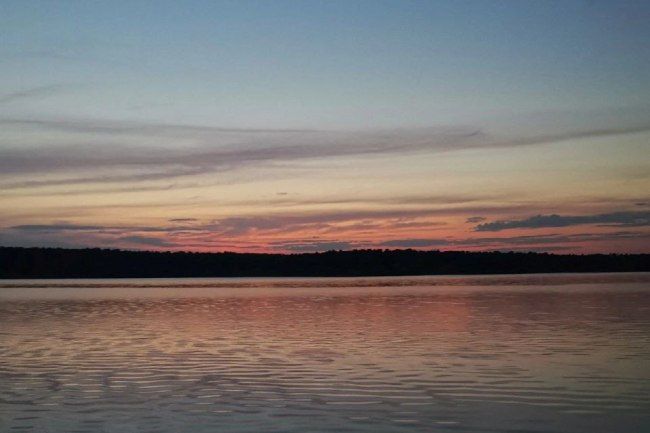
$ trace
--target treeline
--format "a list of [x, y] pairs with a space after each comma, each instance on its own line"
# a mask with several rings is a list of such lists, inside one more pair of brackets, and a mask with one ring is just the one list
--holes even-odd
[[295, 254], [279, 254], [160, 252], [128, 251], [108, 249], [77, 249], [0, 247], [0, 278], [102, 278], [135, 277], [247, 277], [270, 276], [363, 276], [461, 274], [493, 274], [569, 272], [621, 272], [650, 271], [650, 254], [564, 255], [542, 253], [498, 252], [453, 252], [405, 250], [361, 250]]

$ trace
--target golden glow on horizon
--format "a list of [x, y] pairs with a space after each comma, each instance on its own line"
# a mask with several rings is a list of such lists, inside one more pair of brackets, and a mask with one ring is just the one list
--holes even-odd
[[[0, 196], [4, 209], [3, 226], [60, 225], [54, 230], [36, 230], [32, 235], [46, 239], [63, 237], [71, 243], [117, 247], [209, 251], [219, 250], [284, 252], [339, 248], [394, 248], [403, 247], [468, 250], [503, 249], [530, 249], [577, 252], [616, 251], [642, 251], [648, 235], [647, 227], [611, 227], [595, 224], [558, 227], [509, 229], [496, 232], [475, 232], [479, 222], [520, 219], [540, 214], [580, 215], [645, 210], [641, 201], [650, 189], [650, 176], [642, 174], [650, 133], [562, 141], [543, 145], [436, 153], [422, 152], [385, 156], [314, 159], [277, 167], [271, 164], [173, 179], [124, 183], [76, 183], [72, 185], [45, 185], [5, 191]], [[484, 219], [467, 223], [472, 216]], [[608, 239], [608, 233], [623, 233]], [[68, 229], [64, 226], [86, 226]]]

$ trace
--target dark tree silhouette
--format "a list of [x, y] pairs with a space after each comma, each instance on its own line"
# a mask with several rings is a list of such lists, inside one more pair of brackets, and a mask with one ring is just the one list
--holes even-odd
[[85, 278], [138, 277], [234, 277], [283, 276], [363, 276], [461, 274], [497, 274], [571, 272], [621, 272], [650, 271], [650, 254], [621, 254], [563, 255], [543, 253], [499, 252], [476, 252], [397, 250], [371, 250], [331, 251], [320, 253], [288, 254], [250, 254], [226, 252], [217, 253], [128, 251], [109, 249], [73, 249], [0, 247], [0, 278]]

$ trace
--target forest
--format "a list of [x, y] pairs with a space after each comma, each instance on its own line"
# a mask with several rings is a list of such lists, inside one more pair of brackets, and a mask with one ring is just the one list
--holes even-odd
[[331, 251], [318, 253], [276, 254], [219, 252], [215, 253], [127, 251], [128, 250], [0, 247], [0, 278], [8, 279], [21, 278], [125, 278], [148, 277], [271, 277], [427, 275], [460, 274], [570, 273], [575, 272], [631, 272], [650, 271], [650, 254], [601, 254], [579, 255], [521, 252], [483, 252], [399, 250], [367, 250]]

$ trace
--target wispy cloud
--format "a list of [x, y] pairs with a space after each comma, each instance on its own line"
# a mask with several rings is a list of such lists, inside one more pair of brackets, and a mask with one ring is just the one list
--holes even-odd
[[[4, 245], [92, 246], [132, 248], [175, 249], [204, 249], [265, 250], [293, 252], [303, 252], [363, 248], [402, 248], [537, 251], [551, 251], [570, 248], [578, 252], [583, 246], [600, 243], [605, 246], [622, 242], [633, 243], [638, 249], [650, 240], [650, 234], [646, 231], [621, 231], [600, 233], [552, 234], [497, 237], [444, 237], [388, 239], [383, 241], [371, 240], [340, 240], [341, 233], [347, 233], [340, 228], [331, 231], [319, 229], [336, 226], [335, 221], [321, 221], [314, 218], [295, 219], [291, 222], [269, 219], [257, 220], [243, 219], [203, 223], [178, 218], [175, 225], [158, 227], [152, 226], [122, 226], [78, 225], [66, 223], [13, 226], [0, 231], [0, 243]], [[390, 232], [395, 221], [369, 223], [375, 231], [375, 239], [383, 233]], [[251, 243], [250, 237], [242, 236], [253, 231], [256, 241]], [[283, 239], [273, 241], [273, 234], [281, 233]]]
[[533, 235], [502, 237], [480, 237], [458, 238], [434, 238], [412, 239], [398, 239], [381, 242], [376, 245], [381, 246], [411, 248], [448, 247], [490, 247], [494, 248], [506, 246], [516, 246], [527, 245], [536, 246], [550, 244], [570, 244], [583, 242], [608, 241], [626, 239], [631, 239], [650, 238], [650, 233], [635, 231], [619, 231], [607, 233], [597, 233], [561, 234]]
[[276, 213], [265, 215], [248, 215], [225, 217], [212, 220], [202, 220], [190, 218], [174, 218], [162, 225], [120, 225], [76, 224], [63, 220], [45, 224], [24, 224], [9, 226], [2, 230], [7, 235], [11, 235], [12, 239], [24, 238], [61, 239], [86, 239], [89, 245], [106, 245], [110, 241], [112, 246], [118, 239], [128, 236], [152, 236], [174, 242], [176, 241], [187, 244], [217, 239], [221, 241], [237, 242], [252, 235], [261, 241], [276, 238], [295, 239], [307, 235], [335, 236], [344, 233], [357, 235], [361, 233], [380, 235], [387, 232], [398, 233], [413, 230], [436, 230], [445, 226], [444, 217], [460, 212], [473, 213], [479, 211], [486, 214], [508, 212], [519, 207], [497, 206], [489, 207], [468, 205], [455, 207], [360, 210], [336, 210], [313, 212], [298, 212]]
[[[421, 130], [403, 130], [380, 132], [337, 132], [309, 131], [263, 131], [255, 130], [239, 131], [235, 134], [214, 131], [210, 136], [199, 139], [199, 145], [188, 148], [150, 148], [134, 145], [115, 143], [104, 145], [49, 146], [36, 152], [32, 149], [0, 149], [0, 169], [5, 173], [23, 174], [27, 173], [97, 169], [108, 169], [120, 166], [137, 171], [131, 175], [118, 178], [103, 174], [94, 179], [98, 182], [133, 181], [157, 178], [159, 174], [170, 178], [185, 175], [227, 170], [253, 164], [277, 161], [281, 162], [306, 159], [430, 150], [451, 149], [471, 139], [478, 131], [462, 129], [425, 129]], [[102, 126], [94, 126], [90, 130], [104, 131]], [[84, 178], [80, 181], [91, 182], [90, 178]], [[155, 128], [158, 133], [165, 132]], [[182, 127], [173, 127], [174, 131]], [[148, 128], [143, 126], [138, 131]]]
[[448, 246], [454, 243], [448, 239], [423, 238], [421, 239], [412, 239], [398, 239], [385, 241], [380, 243], [381, 246], [389, 247], [394, 248], [426, 248], [444, 246]]
[[650, 239], [650, 233], [634, 231], [620, 231], [609, 233], [583, 233], [567, 235], [559, 234], [501, 237], [457, 238], [413, 238], [397, 239], [374, 242], [327, 240], [280, 241], [271, 243], [273, 249], [284, 251], [301, 252], [323, 251], [337, 249], [348, 250], [362, 248], [406, 248], [456, 250], [460, 249], [500, 251], [554, 251], [558, 250], [579, 249], [578, 244], [598, 242], [627, 241]]
[[118, 242], [121, 242], [127, 245], [140, 245], [148, 247], [175, 247], [176, 245], [164, 239], [155, 237], [147, 236], [142, 236], [133, 235], [129, 236], [124, 236], [117, 239]]
[[47, 86], [41, 86], [12, 92], [0, 95], [0, 104], [7, 104], [28, 99], [39, 98], [43, 97], [48, 96], [57, 92], [61, 89], [61, 85], [49, 85]]
[[88, 231], [105, 230], [111, 227], [95, 225], [86, 225], [64, 224], [33, 224], [31, 225], [18, 225], [10, 227], [10, 229], [28, 232], [46, 232], [69, 231]]
[[[73, 141], [88, 140], [86, 145], [51, 145], [41, 148], [11, 146], [0, 150], [0, 171], [6, 179], [0, 186], [3, 190], [43, 186], [44, 181], [14, 177], [48, 173], [66, 173], [65, 177], [54, 180], [49, 185], [63, 185], [89, 183], [133, 183], [229, 171], [255, 165], [339, 157], [402, 154], [410, 152], [447, 152], [468, 149], [482, 149], [536, 145], [567, 139], [614, 135], [648, 131], [650, 124], [631, 127], [593, 129], [541, 135], [500, 136], [477, 127], [446, 127], [361, 131], [335, 131], [284, 129], [273, 130], [127, 122], [67, 120], [15, 119], [0, 119], [1, 126], [20, 128], [22, 136], [31, 128], [59, 131], [80, 136]], [[140, 137], [144, 137], [170, 144], [158, 146], [142, 145]], [[97, 172], [91, 176], [83, 174], [89, 171]], [[117, 168], [121, 174], [112, 174]]]
[[355, 248], [355, 243], [344, 241], [324, 241], [320, 242], [317, 241], [313, 242], [285, 243], [281, 245], [282, 250], [296, 253], [309, 252], [316, 252], [336, 250], [349, 250]]
[[[310, 129], [237, 128], [179, 124], [173, 123], [152, 123], [132, 121], [119, 121], [84, 119], [59, 119], [17, 118], [1, 118], [0, 124], [10, 126], [28, 127], [51, 131], [60, 131], [81, 134], [97, 134], [119, 136], [130, 135], [151, 136], [155, 137], [168, 136], [177, 137], [202, 136], [207, 138], [221, 133], [232, 134], [277, 134], [318, 132], [318, 130]], [[40, 89], [47, 90], [51, 87], [57, 89], [61, 86], [47, 86], [39, 88], [31, 89], [35, 92]], [[13, 94], [20, 94], [24, 92], [16, 92]]]
[[591, 215], [579, 215], [575, 216], [551, 214], [552, 215], [538, 215], [523, 219], [515, 220], [502, 220], [480, 224], [475, 227], [475, 231], [489, 231], [493, 232], [511, 229], [518, 229], [523, 228], [534, 229], [539, 228], [562, 227], [591, 224], [596, 224], [614, 226], [646, 226], [650, 225], [650, 212], [646, 211], [629, 211], [625, 212], [606, 213]]
[[440, 218], [474, 212], [478, 210], [488, 213], [520, 210], [520, 206], [476, 206], [468, 205], [459, 207], [394, 209], [364, 210], [342, 210], [322, 212], [282, 213], [267, 215], [259, 215], [230, 217], [216, 220], [203, 227], [228, 236], [235, 236], [256, 231], [272, 231], [277, 230], [285, 233], [299, 230], [340, 231], [345, 229], [356, 231], [363, 229], [389, 229], [410, 228], [415, 226], [420, 228], [444, 225]]
[[39, 224], [17, 225], [8, 227], [8, 229], [27, 233], [37, 233], [78, 232], [99, 232], [107, 234], [117, 234], [119, 235], [140, 232], [173, 233], [179, 231], [197, 231], [201, 232], [209, 230], [210, 225], [202, 225], [190, 226], [180, 225], [158, 226], [130, 225], [82, 225], [76, 224], [63, 223], [59, 224]]

